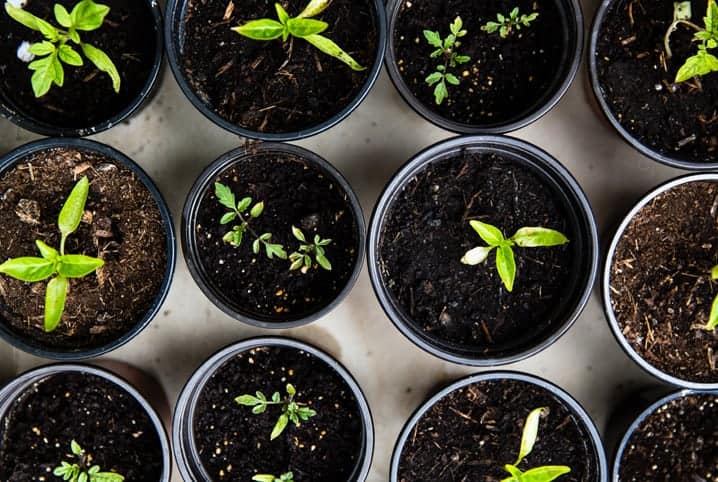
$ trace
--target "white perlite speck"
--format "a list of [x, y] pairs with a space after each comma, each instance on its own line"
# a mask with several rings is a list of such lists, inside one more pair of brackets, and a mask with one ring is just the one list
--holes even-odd
[[36, 57], [30, 50], [31, 44], [27, 41], [23, 41], [19, 46], [17, 50], [17, 58], [23, 62], [28, 63], [32, 61]]
[[8, 3], [17, 8], [22, 8], [27, 4], [27, 0], [7, 0]]

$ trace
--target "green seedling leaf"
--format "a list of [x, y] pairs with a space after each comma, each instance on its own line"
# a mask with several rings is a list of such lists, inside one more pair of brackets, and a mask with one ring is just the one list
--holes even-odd
[[55, 330], [60, 323], [64, 310], [68, 287], [68, 279], [61, 276], [57, 276], [48, 283], [46, 290], [45, 302], [44, 325], [45, 331], [49, 333]]
[[224, 206], [232, 210], [236, 209], [235, 208], [235, 197], [230, 188], [220, 183], [215, 183], [215, 194], [219, 202]]
[[243, 395], [236, 398], [235, 397], [235, 402], [241, 405], [248, 406], [254, 406], [262, 403], [262, 401], [256, 397], [251, 395]]
[[264, 209], [264, 202], [260, 202], [256, 204], [253, 207], [250, 212], [250, 216], [253, 218], [258, 218], [263, 213]]
[[64, 6], [60, 4], [54, 4], [54, 14], [57, 21], [62, 27], [68, 28], [72, 27], [73, 23], [70, 14]]
[[237, 208], [235, 209], [241, 213], [245, 213], [247, 209], [248, 209], [252, 202], [252, 198], [250, 197], [244, 197], [242, 200], [237, 203]]
[[36, 245], [42, 257], [52, 262], [56, 261], [60, 253], [55, 249], [49, 246], [41, 240], [36, 240]]
[[282, 37], [286, 27], [281, 23], [277, 21], [269, 19], [262, 19], [250, 21], [243, 25], [231, 29], [241, 35], [254, 40], [263, 41], [273, 40]]
[[35, 97], [39, 98], [47, 94], [54, 83], [60, 86], [64, 83], [64, 73], [55, 52], [47, 57], [33, 61], [29, 64], [28, 68], [34, 72], [31, 78], [31, 83]]
[[519, 465], [523, 460], [527, 456], [531, 453], [535, 444], [538, 434], [539, 425], [541, 417], [543, 416], [547, 409], [543, 407], [532, 410], [527, 417], [523, 428], [520, 449], [517, 461], [516, 461], [515, 465]]
[[105, 264], [103, 260], [83, 255], [63, 255], [59, 258], [58, 273], [62, 276], [68, 278], [82, 278], [94, 272]]
[[565, 466], [543, 466], [528, 470], [521, 475], [519, 482], [550, 482], [565, 474], [569, 473], [571, 469]]
[[75, 440], [71, 440], [71, 450], [73, 454], [79, 457], [83, 456], [84, 455], [84, 451], [79, 444]]
[[499, 246], [504, 242], [505, 238], [500, 229], [487, 223], [476, 220], [472, 220], [470, 223], [471, 227], [475, 230], [482, 240], [490, 246]]
[[310, 35], [318, 34], [324, 31], [329, 27], [328, 23], [313, 19], [294, 18], [289, 20], [287, 23], [287, 27], [290, 34], [296, 37], [303, 38]]
[[442, 81], [435, 86], [434, 93], [435, 101], [437, 105], [442, 104], [444, 100], [448, 97], [448, 91], [445, 83]]
[[332, 266], [330, 262], [325, 256], [325, 255], [317, 253], [316, 256], [316, 260], [319, 265], [320, 266], [324, 269], [328, 271], [332, 271]]
[[37, 56], [42, 56], [51, 54], [55, 52], [56, 48], [54, 44], [48, 41], [41, 41], [43, 42], [36, 43], [31, 45], [29, 51], [33, 54]]
[[[293, 234], [295, 238], [302, 242], [306, 242], [306, 239], [303, 233], [300, 229], [295, 226], [291, 226], [292, 234]], [[718, 266], [717, 268], [717, 273], [718, 271]]]
[[284, 431], [288, 424], [289, 418], [287, 414], [281, 414], [270, 436], [270, 440], [275, 440]]
[[529, 27], [533, 21], [537, 19], [540, 13], [534, 12], [527, 14], [520, 14], [519, 7], [514, 7], [506, 17], [500, 13], [496, 15], [497, 22], [489, 21], [481, 27], [481, 30], [490, 34], [498, 31], [501, 38], [507, 38], [515, 30], [519, 30], [523, 27]]
[[256, 482], [275, 482], [273, 481], [278, 480], [280, 479], [276, 479], [273, 475], [269, 475], [259, 474], [252, 477], [252, 480]]
[[688, 58], [682, 66], [678, 70], [675, 81], [677, 83], [683, 82], [697, 76], [703, 76], [713, 72], [718, 71], [718, 58], [704, 50], [699, 50], [698, 53]]
[[55, 265], [53, 261], [44, 258], [30, 257], [22, 257], [20, 258], [10, 259], [0, 265], [0, 273], [2, 273], [24, 282], [37, 282], [47, 279], [55, 273]]
[[718, 296], [716, 296], [713, 301], [711, 310], [708, 323], [705, 328], [706, 330], [711, 331], [715, 330], [718, 326]]
[[707, 7], [707, 12], [704, 18], [704, 22], [706, 30], [709, 33], [714, 37], [718, 37], [718, 5], [715, 0], [709, 0]]
[[97, 4], [91, 0], [81, 0], [73, 9], [71, 15], [71, 22], [73, 27], [78, 30], [87, 31], [92, 31], [101, 27], [105, 18], [110, 11], [110, 7], [102, 4]]
[[495, 247], [477, 247], [467, 251], [461, 261], [463, 264], [472, 265], [477, 265], [482, 263], [486, 261], [490, 253]]
[[74, 50], [73, 48], [66, 44], [62, 44], [58, 49], [58, 54], [61, 61], [69, 65], [74, 66], [82, 66], [83, 62], [82, 58], [79, 53]]
[[331, 4], [332, 0], [311, 0], [305, 8], [298, 16], [300, 18], [307, 18], [314, 17], [318, 15], [324, 11]]
[[67, 199], [60, 212], [58, 220], [58, 227], [63, 237], [66, 237], [76, 231], [81, 221], [87, 199], [89, 192], [89, 179], [85, 176], [76, 184]]
[[233, 221], [237, 218], [237, 214], [234, 212], [228, 212], [223, 215], [220, 221], [221, 224], [224, 225], [229, 223]]
[[565, 235], [558, 231], [550, 229], [538, 227], [525, 227], [518, 230], [511, 238], [514, 243], [520, 247], [549, 247], [567, 244], [569, 240]]
[[341, 49], [338, 45], [328, 38], [317, 34], [309, 35], [303, 38], [324, 53], [336, 58], [349, 66], [352, 70], [359, 71], [367, 70], [357, 62], [348, 54]]
[[87, 43], [82, 43], [81, 47], [84, 54], [99, 70], [106, 73], [111, 79], [113, 88], [116, 93], [119, 93], [121, 86], [121, 77], [115, 65], [106, 53], [99, 49]]
[[288, 21], [289, 21], [290, 17], [286, 10], [285, 10], [281, 4], [277, 3], [275, 3], [275, 8], [277, 15], [278, 18], [280, 22], [281, 23], [286, 26]]
[[5, 4], [5, 12], [13, 19], [24, 26], [33, 30], [40, 31], [39, 23], [45, 20], [40, 19], [24, 9], [13, 6], [10, 2], [6, 1]]
[[439, 33], [435, 31], [425, 30], [424, 29], [423, 33], [428, 43], [432, 46], [441, 49], [441, 52], [443, 52], [443, 43]]
[[497, 249], [496, 260], [497, 270], [502, 281], [508, 292], [512, 292], [513, 290], [516, 274], [516, 267], [513, 250], [507, 246], [501, 246]]
[[443, 79], [443, 75], [439, 72], [435, 72], [431, 74], [424, 80], [429, 86], [431, 86], [439, 82]]

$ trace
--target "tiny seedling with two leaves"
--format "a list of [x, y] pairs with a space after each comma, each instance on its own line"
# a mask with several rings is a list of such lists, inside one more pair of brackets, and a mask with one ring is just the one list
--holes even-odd
[[548, 408], [539, 408], [534, 410], [528, 415], [523, 428], [520, 449], [517, 461], [513, 464], [507, 464], [504, 468], [511, 475], [500, 482], [550, 482], [572, 471], [568, 466], [543, 466], [530, 469], [524, 472], [518, 467], [522, 462], [532, 451], [537, 440], [540, 420], [548, 412]]
[[538, 12], [532, 12], [528, 14], [519, 14], [519, 7], [515, 7], [508, 15], [496, 14], [496, 18], [497, 22], [490, 21], [480, 28], [485, 32], [490, 33], [499, 32], [499, 36], [502, 38], [508, 38], [514, 30], [521, 30], [521, 27], [530, 27], [532, 22], [537, 19], [539, 15]]
[[294, 482], [293, 476], [293, 472], [287, 472], [277, 477], [273, 475], [265, 474], [260, 474], [253, 476], [252, 480], [256, 482]]
[[513, 248], [518, 247], [524, 248], [543, 247], [552, 247], [566, 244], [570, 241], [565, 235], [558, 231], [540, 227], [525, 227], [518, 230], [514, 235], [507, 239], [498, 227], [472, 219], [470, 225], [489, 246], [474, 248], [466, 252], [461, 262], [468, 265], [477, 265], [486, 261], [492, 250], [496, 249], [496, 265], [498, 273], [504, 285], [509, 292], [513, 291], [517, 271]]
[[295, 401], [296, 391], [295, 387], [291, 384], [286, 384], [286, 396], [282, 397], [279, 392], [275, 392], [269, 400], [261, 391], [256, 391], [256, 396], [250, 395], [242, 395], [236, 398], [235, 402], [244, 406], [252, 407], [252, 413], [256, 415], [264, 413], [270, 405], [280, 405], [282, 410], [270, 436], [271, 441], [275, 439], [282, 434], [290, 421], [299, 427], [300, 421], [306, 421], [318, 413], [304, 404]]
[[324, 239], [317, 235], [314, 236], [313, 242], [307, 242], [306, 237], [299, 228], [292, 226], [292, 232], [295, 238], [301, 243], [299, 249], [288, 256], [291, 263], [290, 270], [296, 270], [301, 268], [302, 272], [306, 273], [313, 265], [312, 255], [320, 267], [331, 272], [332, 266], [325, 253], [325, 247], [332, 243], [332, 239]]
[[672, 58], [672, 51], [670, 47], [670, 37], [680, 24], [695, 30], [693, 41], [698, 44], [697, 51], [694, 55], [687, 58], [685, 62], [679, 69], [674, 82], [679, 83], [694, 78], [703, 76], [713, 72], [718, 72], [718, 58], [708, 51], [718, 47], [718, 5], [715, 0], [709, 0], [703, 27], [691, 22], [692, 10], [690, 1], [674, 2], [674, 17], [666, 32], [664, 40], [664, 50], [668, 59]]
[[10, 259], [0, 265], [0, 272], [18, 280], [30, 283], [34, 283], [51, 278], [46, 287], [44, 314], [44, 327], [46, 332], [51, 332], [55, 330], [60, 322], [64, 311], [70, 278], [82, 278], [94, 272], [105, 264], [103, 260], [83, 255], [65, 254], [65, 246], [67, 238], [79, 228], [89, 191], [89, 181], [87, 177], [83, 177], [74, 187], [61, 210], [58, 219], [58, 225], [61, 236], [60, 247], [59, 251], [40, 240], [36, 240], [36, 245], [42, 257], [25, 257]]
[[423, 33], [428, 43], [436, 49], [430, 54], [431, 58], [443, 58], [443, 63], [436, 66], [435, 71], [428, 76], [424, 81], [430, 86], [434, 86], [434, 95], [436, 104], [440, 105], [449, 95], [447, 83], [454, 86], [460, 85], [460, 79], [448, 69], [453, 69], [460, 65], [470, 62], [470, 56], [460, 55], [457, 51], [461, 44], [460, 38], [465, 37], [468, 32], [463, 27], [463, 23], [461, 17], [457, 17], [450, 25], [450, 34], [446, 36], [443, 40], [438, 32], [424, 29]]
[[297, 17], [291, 17], [281, 4], [275, 2], [275, 8], [278, 20], [265, 18], [251, 21], [232, 29], [239, 34], [250, 39], [261, 41], [269, 41], [281, 38], [284, 43], [291, 37], [305, 40], [324, 53], [333, 57], [348, 65], [352, 70], [359, 71], [366, 70], [359, 63], [343, 50], [332, 40], [320, 34], [328, 29], [329, 24], [323, 21], [312, 18], [320, 14], [329, 7], [331, 0], [311, 0], [302, 12]]
[[62, 28], [58, 28], [25, 10], [14, 6], [9, 2], [5, 2], [5, 9], [9, 16], [27, 28], [40, 32], [46, 40], [32, 44], [29, 51], [40, 58], [31, 62], [28, 67], [34, 72], [31, 79], [32, 88], [36, 97], [41, 97], [47, 94], [54, 84], [61, 88], [64, 84], [65, 74], [63, 64], [79, 67], [84, 64], [83, 59], [71, 44], [79, 46], [84, 56], [100, 70], [110, 77], [114, 91], [119, 93], [121, 84], [120, 75], [115, 65], [106, 53], [94, 46], [81, 40], [80, 31], [93, 31], [100, 28], [110, 10], [108, 6], [96, 3], [92, 0], [81, 0], [70, 12], [61, 4], [54, 4], [55, 19]]
[[64, 461], [53, 470], [53, 474], [65, 481], [72, 482], [122, 482], [125, 480], [124, 476], [114, 472], [101, 472], [100, 466], [91, 464], [92, 459], [76, 441], [72, 440], [70, 447], [73, 455], [78, 458], [80, 463], [71, 463]]

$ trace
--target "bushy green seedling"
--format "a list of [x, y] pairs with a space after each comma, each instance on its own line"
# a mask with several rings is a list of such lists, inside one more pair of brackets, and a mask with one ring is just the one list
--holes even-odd
[[294, 482], [293, 476], [293, 472], [287, 472], [277, 477], [273, 475], [264, 474], [260, 474], [253, 476], [252, 480], [256, 482]]
[[434, 95], [436, 104], [440, 105], [449, 95], [447, 83], [456, 87], [461, 83], [460, 78], [449, 70], [455, 68], [460, 65], [470, 62], [471, 58], [469, 56], [461, 55], [457, 51], [461, 44], [460, 38], [465, 37], [468, 32], [463, 27], [463, 23], [461, 17], [457, 17], [450, 25], [450, 34], [443, 39], [437, 31], [424, 30], [423, 33], [428, 43], [436, 49], [430, 55], [431, 58], [443, 58], [443, 63], [436, 66], [435, 71], [428, 76], [424, 81], [430, 86], [434, 86]]
[[256, 396], [248, 395], [241, 395], [235, 399], [236, 403], [244, 406], [253, 407], [252, 412], [256, 415], [264, 413], [270, 405], [280, 405], [282, 410], [270, 436], [271, 441], [276, 439], [285, 429], [290, 421], [299, 426], [300, 420], [305, 421], [318, 413], [304, 404], [295, 401], [296, 389], [292, 384], [286, 384], [286, 396], [282, 397], [279, 392], [275, 392], [269, 400], [261, 391], [256, 391]]
[[679, 69], [675, 79], [676, 84], [693, 78], [700, 77], [718, 71], [718, 58], [708, 51], [718, 47], [718, 4], [713, 0], [708, 0], [706, 16], [704, 18], [704, 28], [690, 21], [692, 14], [691, 1], [674, 2], [674, 14], [673, 21], [669, 26], [664, 39], [664, 46], [666, 57], [670, 59], [672, 55], [670, 44], [670, 36], [677, 29], [678, 25], [684, 25], [696, 31], [692, 40], [698, 44], [697, 51], [694, 55], [687, 58], [685, 62]]
[[96, 465], [91, 465], [91, 458], [74, 439], [71, 444], [71, 451], [74, 456], [79, 459], [79, 463], [71, 463], [64, 461], [53, 470], [53, 475], [60, 477], [65, 481], [72, 482], [122, 482], [125, 480], [124, 476], [114, 472], [101, 472], [100, 466]]
[[539, 12], [533, 12], [529, 14], [520, 14], [519, 7], [516, 7], [506, 16], [502, 14], [497, 14], [497, 22], [491, 21], [488, 22], [480, 29], [490, 34], [498, 31], [501, 38], [508, 38], [514, 30], [519, 30], [523, 27], [529, 27], [534, 20], [539, 16]]
[[332, 243], [332, 239], [323, 239], [318, 234], [314, 236], [313, 242], [307, 242], [305, 235], [299, 228], [292, 226], [292, 232], [295, 238], [301, 243], [299, 249], [289, 255], [289, 260], [291, 261], [290, 270], [302, 269], [305, 274], [313, 265], [312, 255], [319, 266], [327, 271], [331, 271], [332, 266], [325, 253], [325, 247]]

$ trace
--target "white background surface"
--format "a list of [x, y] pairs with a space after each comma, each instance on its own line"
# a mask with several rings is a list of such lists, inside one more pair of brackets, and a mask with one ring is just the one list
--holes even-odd
[[[365, 268], [353, 292], [335, 311], [313, 325], [280, 333], [319, 345], [341, 361], [355, 376], [364, 390], [373, 411], [377, 440], [370, 482], [388, 481], [389, 462], [395, 439], [408, 416], [436, 387], [478, 370], [446, 363], [421, 351], [401, 335], [386, 318], [374, 296]], [[682, 172], [659, 165], [637, 153], [620, 139], [599, 113], [588, 87], [585, 60], [573, 85], [558, 106], [536, 124], [511, 134], [539, 145], [565, 164], [582, 185], [594, 207], [604, 245], [614, 226], [640, 196], [654, 186]], [[160, 89], [153, 101], [129, 122], [92, 138], [121, 150], [142, 165], [159, 186], [169, 204], [177, 228], [185, 196], [200, 171], [222, 153], [241, 144], [243, 140], [216, 127], [195, 110], [180, 92], [169, 70], [165, 69]], [[402, 101], [384, 71], [367, 100], [342, 124], [318, 136], [297, 143], [328, 159], [344, 174], [359, 195], [367, 221], [381, 189], [402, 163], [430, 144], [453, 135], [425, 122]], [[259, 334], [278, 334], [248, 327], [224, 315], [203, 296], [190, 277], [180, 253], [174, 284], [160, 314], [142, 334], [107, 358], [126, 360], [159, 378], [172, 404], [183, 384], [197, 366], [213, 352], [231, 342]], [[628, 389], [652, 381], [623, 354], [609, 332], [596, 289], [584, 313], [570, 331], [551, 348], [524, 362], [504, 367], [542, 376], [559, 385], [578, 399], [603, 429], [613, 406]], [[0, 382], [23, 370], [48, 362], [14, 350], [0, 341]], [[4, 120], [0, 120], [0, 155], [37, 137]], [[587, 29], [598, 0], [583, 0]]]

